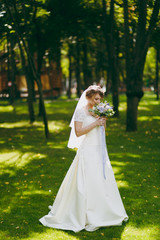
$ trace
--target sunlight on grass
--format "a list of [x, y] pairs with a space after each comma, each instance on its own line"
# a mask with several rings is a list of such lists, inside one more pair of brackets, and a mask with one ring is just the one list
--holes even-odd
[[150, 117], [148, 116], [139, 116], [138, 119], [140, 121], [146, 121], [150, 120]]
[[13, 106], [9, 105], [10, 106], [0, 106], [0, 112], [10, 112], [14, 110]]
[[150, 101], [150, 105], [153, 105], [158, 106], [159, 105], [159, 101]]
[[58, 130], [63, 130], [65, 128], [66, 124], [62, 122], [54, 121], [49, 121], [49, 129], [55, 132], [58, 132]]
[[119, 187], [128, 188], [129, 186], [127, 181], [124, 181], [121, 180], [117, 181], [118, 188]]
[[153, 116], [152, 119], [159, 120], [160, 120], [160, 116]]
[[[120, 166], [125, 166], [126, 164], [126, 162], [122, 162], [114, 161], [114, 165], [118, 166], [122, 167]], [[117, 155], [115, 154], [109, 154], [112, 155]]]
[[16, 151], [12, 152], [1, 153], [0, 157], [1, 155], [0, 162], [2, 164], [6, 164], [7, 165], [11, 163], [15, 163], [18, 158], [19, 158], [20, 154], [20, 152]]
[[131, 240], [135, 239], [136, 240], [156, 240], [160, 239], [159, 237], [158, 239], [159, 233], [159, 227], [157, 226], [140, 227], [139, 228], [131, 225], [130, 226], [126, 226], [122, 234], [122, 238], [120, 239], [125, 240], [123, 239]]
[[124, 103], [120, 103], [119, 110], [122, 111], [126, 111], [127, 107], [127, 106], [126, 102], [122, 102]]
[[62, 145], [57, 144], [56, 146], [56, 143], [53, 143], [53, 148], [56, 149], [65, 149], [63, 148], [68, 146], [64, 143], [62, 144], [64, 145], [60, 144]]
[[22, 199], [28, 198], [29, 195], [34, 195], [32, 194], [37, 195], [35, 194], [39, 195], [44, 194], [42, 195], [47, 195], [48, 196], [49, 195], [49, 191], [41, 190], [36, 190], [32, 188], [34, 187], [30, 186], [28, 186], [28, 189], [33, 189], [31, 190], [27, 190], [23, 192], [23, 195], [20, 194], [22, 193], [16, 193], [17, 196], [21, 196], [21, 200]]
[[[124, 155], [126, 159], [126, 157], [137, 158], [141, 158], [142, 156], [138, 154], [129, 153], [129, 152], [124, 153], [120, 152], [121, 153], [109, 153], [109, 155], [117, 158], [124, 158]], [[121, 163], [117, 162], [116, 164], [122, 164], [122, 165], [127, 163]]]
[[3, 173], [7, 173], [11, 176], [15, 174], [16, 172], [11, 169], [6, 168], [9, 166], [11, 168], [12, 166], [16, 167], [16, 171], [18, 169], [20, 169], [35, 159], [39, 159], [44, 158], [47, 156], [44, 154], [39, 154], [41, 153], [36, 154], [32, 152], [27, 152], [23, 153], [18, 151], [11, 151], [13, 152], [9, 152], [0, 154], [0, 164], [2, 169], [4, 169], [3, 172]]
[[[1, 231], [0, 232], [1, 239], [6, 240], [7, 238], [8, 235], [9, 237], [9, 230], [8, 233]], [[9, 240], [15, 240], [15, 237], [11, 237], [10, 235]]]
[[[11, 129], [14, 128], [20, 128], [24, 127], [25, 130], [26, 126], [33, 127], [31, 126], [43, 127], [43, 122], [39, 122], [35, 121], [32, 125], [28, 122], [30, 121], [22, 121], [18, 122], [6, 123], [0, 124], [0, 127]], [[49, 127], [50, 130], [55, 131], [59, 130], [63, 130], [66, 125], [64, 122], [56, 121], [48, 121]]]
[[46, 240], [44, 239], [51, 240], [81, 240], [81, 238], [77, 237], [71, 235], [66, 232], [59, 230], [54, 229], [54, 230], [46, 228], [48, 229], [46, 231], [41, 233], [41, 235], [37, 234], [33, 234], [29, 236], [30, 237], [25, 239], [28, 240]]
[[150, 111], [150, 108], [149, 107], [145, 107], [140, 105], [139, 107], [138, 105], [138, 110], [141, 110]]
[[14, 152], [5, 153], [1, 154], [1, 159], [2, 159], [4, 160], [0, 160], [1, 162], [2, 163], [7, 165], [16, 164], [16, 167], [21, 167], [23, 166], [31, 160], [33, 160], [35, 158], [40, 158], [38, 159], [43, 158], [47, 156], [44, 154], [39, 154], [41, 153], [35, 154], [33, 152], [29, 152], [23, 153], [14, 151]]
[[8, 128], [17, 128], [24, 127], [24, 129], [27, 125], [30, 126], [30, 125], [29, 121], [23, 121], [19, 122], [7, 123], [0, 124], [0, 128], [1, 127], [10, 129]]
[[149, 121], [156, 120], [160, 120], [160, 116], [152, 116], [154, 117], [146, 116], [139, 116], [138, 119], [140, 121]]
[[[143, 102], [143, 105], [147, 105], [147, 106], [151, 105], [155, 106], [159, 105], [159, 101], [153, 100], [155, 101], [151, 101], [151, 99], [148, 104], [148, 101], [144, 100]], [[142, 103], [140, 103], [140, 107], [141, 105]]]

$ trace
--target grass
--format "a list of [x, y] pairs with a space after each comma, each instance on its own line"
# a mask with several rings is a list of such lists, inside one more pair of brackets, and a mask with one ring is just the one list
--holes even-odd
[[[160, 102], [155, 100], [155, 96], [151, 93], [146, 93], [140, 103], [139, 109], [138, 126], [138, 131], [134, 133], [129, 133], [125, 131], [126, 99], [124, 95], [120, 96], [120, 119], [111, 118], [107, 122], [106, 138], [109, 155], [116, 179], [126, 211], [129, 216], [129, 222], [119, 227], [109, 227], [103, 228], [91, 233], [84, 231], [76, 233], [48, 228], [41, 225], [37, 219], [48, 213], [48, 205], [51, 205], [63, 179], [76, 153], [66, 147], [70, 130], [68, 125], [76, 103], [75, 101], [60, 100], [54, 101], [46, 101], [50, 133], [50, 139], [46, 140], [44, 136], [44, 131], [42, 122], [38, 117], [36, 122], [32, 125], [29, 124], [27, 107], [25, 101], [17, 102], [15, 108], [11, 106], [0, 106], [0, 159], [1, 175], [0, 192], [1, 196], [0, 233], [0, 239], [9, 240], [51, 240], [104, 240], [102, 239], [123, 240], [156, 240], [160, 239], [160, 229], [159, 224], [160, 220], [159, 181], [158, 169], [160, 164], [159, 160], [160, 152], [160, 137], [159, 133], [160, 125]], [[35, 102], [35, 110], [37, 114], [38, 107]]]

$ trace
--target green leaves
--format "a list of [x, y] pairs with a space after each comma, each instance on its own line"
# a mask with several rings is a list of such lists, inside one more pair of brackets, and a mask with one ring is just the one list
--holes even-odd
[[39, 7], [38, 6], [36, 15], [37, 19], [39, 17], [49, 16], [51, 12], [46, 10], [47, 9], [44, 9]]

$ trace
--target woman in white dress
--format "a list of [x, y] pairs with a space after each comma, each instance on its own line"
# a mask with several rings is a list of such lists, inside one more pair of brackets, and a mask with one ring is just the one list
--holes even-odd
[[[101, 227], [121, 225], [123, 221], [127, 221], [128, 217], [124, 208], [109, 159], [106, 147], [105, 148], [105, 167], [103, 164], [102, 144], [100, 126], [106, 126], [106, 118], [97, 118], [90, 114], [88, 110], [92, 108], [95, 104], [100, 102], [103, 97], [103, 92], [101, 88], [97, 86], [91, 86], [84, 91], [78, 103], [71, 122], [71, 132], [68, 147], [73, 148], [78, 148], [76, 155], [61, 185], [55, 200], [52, 206], [49, 206], [50, 212], [39, 220], [43, 225], [48, 227], [78, 232], [84, 229], [88, 231], [94, 231]], [[103, 171], [105, 174], [105, 178], [103, 173]]]

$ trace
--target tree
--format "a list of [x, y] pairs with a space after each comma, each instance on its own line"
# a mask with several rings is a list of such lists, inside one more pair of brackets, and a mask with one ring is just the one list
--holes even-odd
[[108, 53], [108, 61], [109, 69], [111, 77], [112, 85], [112, 96], [115, 115], [117, 117], [119, 116], [119, 112], [118, 108], [119, 104], [119, 92], [118, 94], [119, 80], [118, 61], [118, 56], [116, 49], [116, 41], [118, 38], [117, 36], [115, 37], [116, 30], [116, 26], [114, 14], [115, 14], [114, 9], [114, 0], [111, 0], [110, 3], [110, 11], [108, 15], [107, 16], [106, 9], [106, 1], [104, 0], [102, 0], [103, 6], [104, 26], [105, 40], [106, 38], [106, 45]]
[[72, 53], [73, 49], [72, 51], [73, 46], [72, 48], [72, 43], [69, 42], [68, 45], [69, 50], [68, 51], [69, 66], [69, 84], [67, 93], [69, 100], [71, 97], [71, 88], [72, 74]]
[[[134, 9], [138, 9], [138, 22], [136, 27], [136, 33], [132, 34], [130, 30], [130, 24], [131, 20], [129, 18], [129, 4], [128, 0], [123, 0], [124, 13], [124, 17], [125, 31], [124, 30], [125, 38], [125, 49], [126, 71], [127, 97], [127, 120], [126, 127], [127, 131], [137, 131], [137, 120], [138, 106], [139, 102], [143, 95], [143, 73], [146, 56], [149, 46], [151, 42], [151, 38], [158, 19], [159, 10], [160, 6], [160, 0], [155, 0], [154, 3], [152, 14], [151, 16], [147, 15], [147, 0], [138, 0], [136, 6], [135, 4]], [[149, 22], [146, 21], [150, 16]]]
[[156, 96], [157, 96], [157, 100], [159, 100], [159, 70], [160, 54], [160, 36], [159, 38], [160, 34], [160, 26], [159, 24], [156, 28], [154, 33], [152, 37], [152, 44], [156, 51], [156, 69], [155, 84], [154, 84]]
[[160, 51], [158, 47], [156, 50], [156, 72], [155, 85], [155, 89], [157, 97], [157, 100], [159, 100], [159, 67], [160, 55]]
[[[8, 2], [8, 0], [4, 0], [5, 5], [9, 20], [10, 20], [10, 24], [15, 32], [17, 41], [20, 51], [21, 54], [22, 64], [26, 77], [28, 88], [29, 97], [28, 98], [29, 106], [29, 110], [31, 118], [31, 122], [35, 121], [34, 120], [33, 107], [33, 103], [32, 101], [33, 95], [31, 92], [31, 81], [29, 77], [28, 78], [29, 74], [30, 71], [32, 75], [38, 86], [39, 93], [42, 106], [43, 119], [45, 127], [45, 134], [47, 138], [49, 137], [49, 133], [47, 119], [44, 102], [43, 95], [42, 87], [41, 85], [40, 76], [37, 71], [31, 54], [28, 46], [27, 37], [25, 38], [23, 33], [21, 31], [21, 27], [20, 22], [21, 24], [21, 19], [18, 13], [17, 6], [17, 4], [14, 0], [13, 5]], [[24, 10], [24, 6], [22, 1], [20, 4], [19, 2], [20, 9]], [[25, 18], [25, 22], [26, 24], [26, 20]], [[27, 35], [27, 31], [25, 34]]]

